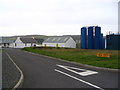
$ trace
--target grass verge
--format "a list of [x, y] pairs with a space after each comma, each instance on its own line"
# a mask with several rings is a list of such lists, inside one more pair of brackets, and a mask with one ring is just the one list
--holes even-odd
[[[118, 64], [118, 52], [120, 51], [114, 50], [91, 50], [81, 49], [77, 49], [61, 48], [57, 48], [47, 47], [49, 48], [41, 47], [28, 47], [21, 49], [27, 51], [40, 54], [49, 56], [62, 59], [74, 62], [78, 62], [78, 63], [90, 65], [100, 67], [111, 68], [116, 69], [120, 69], [120, 66]], [[111, 55], [110, 58], [101, 57], [97, 57], [96, 54], [97, 53], [109, 53]]]

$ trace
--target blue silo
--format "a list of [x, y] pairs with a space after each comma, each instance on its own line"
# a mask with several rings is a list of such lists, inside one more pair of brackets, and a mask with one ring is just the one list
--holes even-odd
[[100, 49], [100, 46], [101, 42], [100, 44], [101, 38], [101, 27], [96, 26], [95, 29], [95, 35], [94, 48], [96, 49]]
[[105, 40], [103, 36], [103, 33], [101, 33], [100, 44], [100, 49], [105, 49]]
[[95, 49], [95, 36], [93, 34], [93, 49]]
[[105, 38], [102, 38], [102, 49], [105, 49]]
[[100, 49], [102, 49], [102, 43], [103, 37], [103, 33], [101, 33], [100, 42]]
[[86, 49], [87, 47], [87, 28], [86, 27], [82, 27], [81, 30], [81, 49]]
[[93, 31], [93, 27], [88, 27], [88, 49], [93, 49], [94, 48], [94, 44]]

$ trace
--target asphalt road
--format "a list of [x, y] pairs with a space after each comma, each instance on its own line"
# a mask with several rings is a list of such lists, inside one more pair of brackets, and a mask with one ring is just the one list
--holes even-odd
[[19, 71], [10, 59], [4, 51], [2, 51], [2, 70], [3, 68], [2, 73], [2, 88], [7, 89], [7, 88], [11, 88], [16, 85], [16, 82], [18, 82], [20, 77], [20, 72]]
[[42, 56], [43, 55], [37, 55], [33, 54], [17, 49], [8, 49], [4, 50], [6, 51], [20, 68], [23, 72], [24, 76], [24, 82], [22, 88], [92, 88], [97, 89], [114, 88], [118, 88], [118, 73], [116, 72], [108, 71], [104, 71], [93, 69], [88, 68], [78, 65], [62, 61], [55, 59], [50, 58]]

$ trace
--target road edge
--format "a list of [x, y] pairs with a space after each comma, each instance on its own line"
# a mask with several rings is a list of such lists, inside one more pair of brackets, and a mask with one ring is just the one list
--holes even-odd
[[17, 88], [21, 88], [24, 80], [24, 76], [22, 71], [21, 70], [16, 64], [7, 52], [5, 52], [6, 54], [16, 67], [20, 73], [20, 78], [16, 85], [11, 89], [14, 90]]
[[[26, 52], [27, 52], [35, 55], [43, 56], [44, 57], [50, 58], [56, 60], [56, 59], [64, 62], [68, 62], [68, 63], [76, 64], [76, 65], [84, 66], [84, 67], [91, 68], [91, 69], [102, 70], [104, 71], [120, 72], [120, 69], [112, 69], [112, 68], [96, 67], [96, 66], [86, 65], [86, 64], [77, 63], [77, 62], [66, 61], [68, 60], [60, 59], [60, 58], [55, 58], [56, 57], [46, 56], [47, 55], [37, 54], [37, 53], [29, 52], [29, 51], [25, 51]], [[24, 51], [24, 50], [23, 50]]]

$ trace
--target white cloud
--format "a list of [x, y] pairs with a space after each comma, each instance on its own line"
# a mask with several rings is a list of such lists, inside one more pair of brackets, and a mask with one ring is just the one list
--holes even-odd
[[117, 25], [118, 19], [118, 9], [117, 4], [118, 0], [1, 0], [0, 3], [0, 33], [1, 31], [0, 36], [8, 35], [35, 34], [53, 35], [72, 34], [79, 34], [81, 26], [88, 25], [98, 25], [102, 27], [104, 32], [105, 33], [109, 31], [109, 30], [113, 31], [117, 31], [118, 29]]

